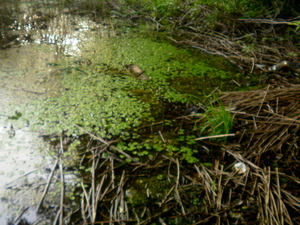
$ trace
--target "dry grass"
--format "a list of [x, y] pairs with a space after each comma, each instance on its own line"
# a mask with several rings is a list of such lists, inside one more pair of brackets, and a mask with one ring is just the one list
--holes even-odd
[[[184, 166], [184, 162], [176, 156], [170, 157], [165, 156], [157, 162], [138, 163], [134, 162], [125, 166], [119, 166], [123, 159], [118, 158], [112, 151], [116, 147], [110, 148], [110, 143], [100, 141], [99, 147], [88, 150], [86, 154], [94, 155], [88, 162], [92, 165], [91, 176], [91, 185], [88, 190], [82, 184], [83, 194], [80, 207], [81, 215], [86, 224], [92, 222], [102, 224], [149, 224], [156, 221], [162, 224], [266, 224], [300, 224], [300, 219], [297, 214], [300, 209], [300, 191], [298, 144], [298, 132], [300, 125], [300, 87], [295, 86], [288, 88], [271, 90], [267, 89], [245, 92], [235, 92], [225, 93], [220, 97], [224, 104], [234, 108], [235, 120], [236, 143], [223, 145], [219, 144], [211, 145], [209, 141], [201, 140], [205, 146], [210, 146], [207, 158], [211, 157], [213, 163], [211, 167], [202, 165]], [[146, 201], [144, 205], [133, 205], [126, 196], [126, 190], [134, 184], [134, 180], [145, 180], [145, 172], [154, 176], [156, 170], [167, 171], [166, 183], [168, 183], [166, 190], [161, 190], [160, 196], [154, 196], [149, 189], [150, 184], [145, 184]], [[247, 172], [239, 174], [232, 168], [235, 162], [243, 162], [247, 168]], [[110, 157], [105, 159], [100, 157], [103, 152], [109, 153]], [[126, 158], [132, 158], [128, 154]], [[196, 198], [199, 202], [195, 203]]]
[[[196, 164], [187, 164], [182, 158], [175, 154], [168, 156], [157, 153], [153, 161], [140, 162], [134, 159], [131, 163], [126, 163], [126, 159], [133, 159], [129, 152], [125, 153], [113, 146], [114, 142], [108, 142], [85, 131], [90, 136], [90, 140], [82, 154], [80, 165], [90, 169], [83, 174], [81, 186], [82, 195], [77, 201], [78, 205], [70, 210], [62, 203], [57, 214], [61, 223], [72, 224], [149, 224], [153, 223], [166, 224], [255, 224], [300, 224], [299, 212], [300, 208], [300, 192], [298, 140], [300, 123], [300, 87], [296, 85], [289, 88], [259, 90], [246, 92], [233, 92], [223, 93], [220, 98], [224, 105], [235, 109], [230, 112], [235, 114], [234, 137], [229, 137], [230, 144], [213, 143], [208, 139], [197, 140], [206, 150], [199, 153], [200, 157], [211, 163], [210, 165]], [[245, 173], [239, 173], [233, 169], [236, 162], [241, 162], [245, 164], [247, 169]], [[128, 194], [129, 189], [139, 190], [133, 194], [144, 196], [134, 201]], [[163, 174], [163, 179], [155, 179], [159, 174]], [[109, 157], [103, 157], [103, 153], [107, 153]], [[153, 187], [158, 186], [155, 193]], [[190, 117], [187, 123], [192, 122]], [[125, 158], [120, 158], [121, 153]]]

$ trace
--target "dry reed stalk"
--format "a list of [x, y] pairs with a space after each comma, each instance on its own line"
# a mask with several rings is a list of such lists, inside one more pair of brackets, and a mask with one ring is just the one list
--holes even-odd
[[110, 210], [110, 221], [112, 221], [116, 220], [120, 221], [120, 224], [125, 224], [129, 219], [129, 212], [127, 204], [125, 200], [124, 188], [125, 180], [125, 171], [123, 171], [121, 178], [118, 185], [117, 192], [114, 198], [113, 198]]
[[41, 206], [48, 191], [49, 187], [51, 183], [52, 178], [54, 174], [54, 173], [59, 161], [59, 159], [57, 159], [54, 164], [51, 170], [51, 172], [48, 178], [46, 187], [45, 188], [43, 194], [39, 203], [36, 209], [36, 214], [39, 210], [40, 206]]
[[103, 175], [100, 181], [97, 186], [96, 193], [96, 205], [95, 207], [97, 210], [98, 204], [101, 200], [102, 201], [105, 195], [110, 187], [111, 183], [110, 183], [106, 186], [105, 190], [101, 192], [102, 188], [103, 188], [104, 182], [107, 178], [107, 174]]
[[20, 221], [23, 215], [30, 207], [24, 208], [22, 207], [18, 215], [14, 221], [13, 220], [13, 224], [19, 224], [18, 221], [19, 223], [19, 219]]
[[179, 186], [180, 172], [180, 166], [178, 158], [176, 160], [177, 172], [177, 176], [175, 188], [175, 195], [174, 195], [179, 204], [180, 204], [182, 213], [184, 216], [186, 213], [186, 211], [182, 202], [180, 195], [179, 188], [178, 190]]
[[[288, 148], [292, 151], [296, 151], [296, 145], [293, 144], [297, 142], [296, 134], [300, 128], [300, 88], [298, 87], [270, 90], [261, 90], [245, 92], [229, 92], [222, 95], [221, 99], [224, 104], [235, 108], [235, 111], [231, 112], [235, 114], [235, 120], [247, 129], [247, 134], [244, 130], [240, 138], [240, 142], [247, 146], [243, 155], [244, 156], [259, 165], [262, 161], [261, 158], [265, 152], [281, 153], [282, 149]], [[244, 141], [249, 138], [252, 141]], [[286, 146], [288, 142], [290, 146]]]
[[85, 213], [85, 206], [84, 201], [85, 203], [84, 198], [85, 200], [84, 195], [86, 194], [82, 193], [81, 196], [81, 216], [83, 220], [83, 223], [86, 224], [88, 223], [87, 220]]
[[58, 210], [54, 219], [53, 224], [54, 225], [56, 225], [60, 217], [61, 212], [62, 211]]
[[215, 193], [215, 189], [213, 179], [209, 174], [206, 167], [202, 166], [202, 168], [201, 173], [197, 173], [200, 175], [201, 174], [203, 179], [205, 191], [206, 193], [206, 198], [209, 203], [210, 204], [215, 203], [216, 198], [217, 194]]
[[173, 191], [176, 186], [175, 184], [173, 187], [172, 185], [172, 187], [168, 192], [164, 198], [159, 205], [161, 206], [167, 202], [173, 199], [173, 197], [169, 198], [170, 195]]
[[87, 192], [84, 186], [83, 182], [81, 182], [81, 186], [84, 194], [84, 198], [86, 203], [86, 207], [83, 211], [84, 215], [87, 211], [88, 212], [88, 216], [91, 220], [92, 219], [92, 215], [93, 215], [91, 211], [90, 198], [88, 197], [90, 197]]
[[60, 147], [59, 164], [61, 180], [61, 187], [60, 204], [60, 217], [59, 224], [61, 225], [65, 224], [63, 223], [64, 215], [64, 199], [65, 189], [64, 174], [63, 165], [63, 161], [61, 156], [62, 156], [64, 152], [63, 141], [63, 137], [61, 134], [60, 141]]
[[200, 137], [195, 139], [196, 141], [201, 140], [209, 139], [216, 138], [231, 137], [236, 135], [234, 134], [223, 134], [219, 135], [215, 135], [203, 137]]
[[121, 150], [115, 147], [110, 145], [111, 144], [105, 141], [105, 140], [100, 137], [95, 136], [95, 135], [79, 126], [76, 124], [72, 124], [76, 127], [80, 129], [91, 136], [92, 137], [96, 140], [99, 140], [100, 141], [111, 148], [112, 149], [118, 152], [126, 157], [137, 164], [143, 166], [148, 166], [145, 164], [141, 163], [137, 160], [132, 157], [128, 154]]
[[95, 162], [95, 155], [93, 149], [92, 152], [92, 159], [91, 176], [91, 190], [92, 194], [91, 195], [91, 199], [92, 215], [91, 222], [94, 223], [96, 219], [97, 209], [97, 200], [95, 198], [96, 186], [95, 188], [96, 182], [95, 184], [96, 180], [95, 169], [96, 171]]

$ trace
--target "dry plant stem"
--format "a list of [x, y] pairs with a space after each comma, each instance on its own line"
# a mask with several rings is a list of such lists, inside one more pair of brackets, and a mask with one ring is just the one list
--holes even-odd
[[109, 185], [107, 185], [106, 189], [102, 192], [102, 196], [101, 197], [101, 192], [105, 179], [106, 181], [107, 175], [103, 175], [100, 182], [99, 183], [97, 187], [96, 194], [96, 204], [95, 208], [97, 209], [98, 205], [98, 201], [99, 203], [103, 198], [105, 195], [107, 191], [110, 186], [111, 182]]
[[[246, 67], [249, 71], [254, 69], [254, 64], [261, 64], [268, 65], [271, 63], [275, 64], [282, 60], [283, 54], [286, 59], [288, 50], [294, 52], [297, 47], [290, 44], [290, 46], [269, 45], [264, 42], [258, 41], [255, 44], [255, 50], [251, 50], [251, 45], [247, 39], [248, 38], [254, 38], [257, 36], [257, 32], [249, 33], [252, 31], [240, 31], [233, 26], [229, 32], [227, 24], [216, 23], [224, 29], [223, 33], [214, 30], [209, 28], [201, 27], [201, 29], [198, 28], [200, 23], [206, 19], [206, 15], [211, 14], [210, 10], [203, 8], [201, 10], [201, 15], [195, 20], [177, 27], [176, 34], [181, 37], [181, 32], [186, 38], [186, 40], [178, 41], [171, 38], [174, 42], [181, 44], [188, 45], [198, 48], [209, 54], [216, 54], [226, 58], [240, 68]], [[276, 24], [285, 25], [291, 23], [288, 21], [277, 21], [265, 19], [242, 19], [238, 20], [229, 18], [235, 26], [242, 23], [254, 23], [263, 30], [263, 35], [269, 36], [270, 30], [274, 30], [273, 26]], [[265, 29], [266, 24], [270, 24], [270, 29]], [[273, 37], [277, 37], [274, 31]], [[264, 26], [260, 26], [263, 22]]]
[[259, 115], [264, 102], [268, 92], [270, 86], [269, 84], [263, 98], [258, 111], [257, 113], [257, 117]]
[[154, 215], [139, 223], [138, 224], [138, 225], [147, 224], [153, 219], [161, 216], [172, 209], [174, 207], [169, 207], [171, 208], [168, 208], [164, 210], [163, 211], [158, 213]]
[[200, 137], [193, 140], [197, 140], [195, 141], [207, 139], [215, 138], [230, 137], [235, 136], [235, 134], [231, 133], [233, 134], [227, 134], [215, 135], [203, 137]]
[[206, 195], [206, 199], [208, 200], [209, 204], [211, 204], [215, 203], [216, 199], [215, 199], [217, 195], [214, 190], [216, 188], [212, 186], [214, 183], [212, 178], [209, 174], [206, 168], [202, 164], [202, 168], [201, 173], [203, 178], [204, 184]]
[[38, 219], [34, 224], [31, 225], [37, 225], [41, 223], [41, 221], [45, 220], [42, 218]]
[[17, 224], [19, 220], [20, 218], [21, 220], [22, 215], [31, 207], [27, 207], [27, 208], [21, 210], [21, 211], [14, 221], [14, 224]]
[[186, 213], [184, 206], [181, 199], [179, 190], [178, 189], [179, 185], [180, 173], [180, 166], [178, 158], [176, 159], [177, 171], [177, 176], [175, 190], [175, 194], [176, 198], [180, 205], [181, 206], [182, 214], [185, 215]]
[[276, 167], [276, 181], [277, 189], [278, 199], [280, 200], [279, 203], [279, 210], [278, 214], [280, 215], [280, 224], [284, 224], [283, 210], [283, 206], [281, 193], [280, 184], [278, 171], [278, 167]]
[[294, 196], [288, 192], [282, 189], [281, 192], [282, 190], [282, 195], [283, 193], [286, 200], [286, 202], [290, 203], [289, 204], [289, 206], [293, 207], [295, 210], [299, 210], [300, 206], [300, 198]]
[[125, 201], [124, 197], [124, 193], [125, 175], [125, 171], [123, 171], [122, 176], [118, 185], [117, 193], [112, 202], [110, 214], [110, 220], [112, 221], [117, 220], [122, 221], [121, 224], [126, 224], [123, 222], [129, 220], [129, 214], [126, 201]]
[[47, 184], [45, 188], [41, 199], [36, 209], [36, 214], [39, 210], [40, 206], [41, 206], [46, 195], [50, 185], [51, 181], [52, 178], [55, 170], [58, 164], [59, 160], [60, 159], [57, 159], [54, 164], [51, 170], [51, 172], [48, 178]]
[[58, 211], [55, 218], [53, 222], [53, 225], [57, 225], [58, 219], [59, 221], [60, 213], [61, 213], [59, 209]]
[[225, 105], [230, 104], [236, 108], [235, 115], [236, 121], [240, 121], [244, 124], [247, 123], [247, 130], [252, 130], [252, 132], [244, 132], [240, 138], [240, 143], [247, 138], [248, 145], [243, 147], [247, 148], [243, 156], [248, 158], [255, 157], [255, 162], [258, 166], [261, 162], [261, 155], [269, 150], [273, 153], [281, 153], [282, 149], [287, 149], [292, 152], [297, 151], [297, 141], [298, 143], [297, 133], [300, 128], [299, 111], [300, 103], [300, 90], [299, 85], [289, 88], [284, 88], [265, 91], [263, 90], [259, 90], [247, 92], [229, 92], [224, 94], [221, 98]]
[[60, 150], [59, 163], [61, 179], [61, 187], [60, 204], [60, 217], [59, 224], [62, 225], [63, 225], [64, 211], [64, 196], [65, 190], [64, 181], [64, 177], [63, 164], [62, 157], [60, 157], [64, 154], [63, 145], [63, 138], [61, 135], [60, 140]]
[[259, 171], [263, 170], [262, 169], [250, 161], [244, 158], [238, 153], [236, 153], [228, 149], [224, 148], [225, 151], [234, 157], [239, 161], [246, 163], [250, 166], [254, 168], [255, 170]]
[[145, 166], [148, 167], [148, 165], [141, 163], [137, 160], [136, 160], [129, 155], [123, 151], [113, 146], [110, 146], [110, 144], [101, 138], [94, 135], [88, 131], [82, 128], [76, 124], [73, 124], [73, 125], [82, 130], [88, 134], [95, 139], [100, 141], [116, 151], [122, 154], [126, 157], [128, 158], [139, 165]]
[[84, 198], [85, 194], [83, 193], [82, 192], [81, 199], [81, 215], [83, 219], [85, 225], [86, 224], [88, 223], [87, 220], [85, 213], [85, 209]]
[[35, 169], [35, 170], [29, 172], [25, 174], [24, 174], [10, 182], [5, 185], [5, 188], [8, 189], [12, 188], [13, 187], [9, 185], [13, 185], [13, 183], [22, 178], [27, 176], [32, 173], [38, 170], [39, 169]]
[[166, 204], [167, 198], [169, 202], [171, 200], [174, 198], [168, 199], [168, 198], [176, 186], [175, 184], [173, 187], [172, 185], [172, 187], [168, 192], [165, 197], [160, 204], [160, 206], [164, 204], [165, 202]]
[[92, 161], [92, 165], [91, 172], [92, 178], [91, 183], [92, 185], [91, 190], [92, 194], [91, 198], [92, 202], [92, 215], [91, 222], [94, 223], [96, 218], [96, 210], [97, 210], [95, 201], [97, 202], [95, 198], [95, 155], [93, 149], [92, 151], [92, 156], [93, 154]]
[[212, 218], [216, 216], [221, 217], [218, 215], [220, 215], [228, 210], [223, 210], [218, 212], [216, 213], [215, 213], [211, 216], [209, 216], [206, 218], [202, 220], [192, 224], [192, 225], [196, 225], [205, 223], [211, 219]]
[[81, 184], [83, 191], [86, 202], [86, 209], [84, 210], [84, 214], [87, 210], [88, 212], [88, 214], [91, 221], [92, 218], [92, 214], [91, 209], [90, 202], [89, 198], [90, 199], [88, 194], [84, 186], [83, 182], [81, 182]]
[[223, 190], [221, 181], [222, 181], [223, 166], [222, 164], [221, 169], [218, 182], [217, 195], [216, 204], [218, 212], [219, 211], [221, 210], [221, 206], [222, 196]]
[[[114, 165], [114, 160], [112, 159], [110, 159], [110, 165], [111, 169], [110, 171], [112, 184], [112, 188], [115, 188], [116, 184], [115, 183], [114, 166], [113, 163]], [[113, 213], [113, 208], [114, 206], [112, 202], [110, 210], [110, 221], [112, 222], [114, 220]]]
[[289, 24], [293, 22], [294, 21], [278, 21], [267, 19], [254, 19], [250, 18], [248, 19], [238, 19], [236, 20], [250, 23], [259, 23], [272, 24], [276, 25], [274, 24]]
[[[276, 173], [276, 185], [272, 184], [270, 167], [266, 168], [268, 169], [264, 169], [257, 177], [261, 180], [258, 183], [258, 200], [260, 212], [261, 219], [263, 224], [288, 224], [292, 225], [293, 223], [291, 219], [288, 211], [284, 203], [283, 204], [282, 194], [281, 194], [283, 190], [278, 186], [279, 182], [279, 175], [280, 174]], [[293, 204], [288, 204], [291, 206]]]
[[161, 225], [168, 225], [161, 219], [163, 218], [159, 217], [159, 221]]

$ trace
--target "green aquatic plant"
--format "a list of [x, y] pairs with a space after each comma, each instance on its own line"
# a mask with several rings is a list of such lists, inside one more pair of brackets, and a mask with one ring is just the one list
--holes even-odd
[[[150, 124], [156, 119], [160, 120], [164, 110], [164, 105], [169, 102], [182, 104], [199, 101], [210, 85], [201, 81], [217, 78], [219, 82], [233, 75], [233, 73], [225, 70], [210, 66], [200, 57], [194, 55], [187, 49], [175, 47], [165, 42], [160, 42], [155, 39], [146, 38], [142, 35], [138, 37], [124, 34], [120, 37], [102, 38], [95, 38], [95, 51], [89, 51], [85, 57], [90, 59], [91, 63], [87, 64], [72, 65], [58, 70], [62, 78], [61, 84], [63, 89], [59, 94], [40, 101], [36, 103], [36, 110], [32, 112], [31, 121], [37, 125], [43, 125], [46, 133], [62, 132], [77, 137], [88, 132], [107, 140], [118, 139], [117, 148], [122, 151], [129, 152], [131, 156], [142, 160], [155, 159], [154, 155], [158, 153], [163, 154], [178, 155], [190, 163], [195, 163], [199, 161], [195, 156], [198, 152], [193, 135], [183, 134], [172, 134], [170, 139], [178, 143], [166, 144], [159, 138], [153, 137], [148, 133], [144, 134], [138, 129], [141, 125]], [[124, 65], [137, 64], [152, 80], [140, 80], [125, 70]], [[173, 120], [165, 120], [164, 125], [168, 127], [177, 126]], [[65, 157], [72, 158], [77, 156], [73, 151]], [[121, 154], [117, 154], [126, 161], [132, 160]], [[78, 142], [70, 145], [71, 149], [76, 149]]]
[[129, 85], [129, 81], [122, 80], [117, 77], [110, 76], [100, 71], [90, 71], [86, 70], [87, 75], [82, 76], [83, 74], [77, 71], [64, 77], [63, 86], [68, 90], [59, 96], [50, 98], [37, 102], [36, 106], [39, 110], [34, 112], [35, 124], [43, 124], [48, 133], [60, 132], [64, 130], [67, 135], [79, 135], [85, 132], [77, 128], [75, 124], [90, 132], [91, 132], [101, 137], [110, 139], [113, 136], [127, 136], [123, 132], [127, 129], [137, 127], [141, 122], [142, 118], [149, 118], [149, 105], [140, 101], [136, 97], [132, 96], [128, 92], [123, 90]]
[[[230, 133], [233, 126], [233, 122], [234, 116], [226, 109], [224, 105], [219, 102], [219, 106], [210, 105], [206, 110], [204, 114], [204, 117], [206, 121], [201, 127], [200, 130], [201, 135], [206, 135], [210, 136], [217, 135], [229, 134]], [[224, 140], [223, 138], [221, 139], [217, 139], [220, 140]]]
[[[152, 80], [148, 82], [136, 82], [131, 84], [131, 90], [137, 92], [148, 90], [152, 94], [148, 94], [150, 102], [154, 99], [163, 99], [174, 102], [180, 102], [185, 103], [199, 101], [199, 97], [209, 93], [208, 87], [215, 85], [222, 87], [222, 82], [229, 78], [236, 79], [236, 73], [228, 63], [223, 58], [213, 58], [213, 65], [209, 65], [209, 60], [205, 60], [209, 56], [198, 53], [192, 52], [187, 48], [179, 48], [168, 43], [160, 41], [158, 37], [152, 38], [146, 37], [146, 35], [140, 34], [139, 37], [128, 34], [123, 34], [122, 36], [118, 36], [107, 39], [103, 38], [95, 39], [95, 52], [90, 57], [95, 59], [95, 61], [110, 65], [109, 66], [124, 72], [124, 65], [133, 64], [138, 65]], [[222, 65], [222, 69], [217, 69], [218, 65]]]

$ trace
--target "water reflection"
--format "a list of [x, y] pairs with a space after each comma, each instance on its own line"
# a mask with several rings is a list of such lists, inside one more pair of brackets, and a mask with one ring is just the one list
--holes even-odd
[[[0, 224], [5, 224], [12, 218], [16, 219], [21, 215], [30, 223], [36, 222], [37, 218], [35, 212], [49, 175], [43, 170], [52, 167], [50, 160], [46, 160], [41, 154], [42, 144], [38, 137], [39, 133], [30, 131], [30, 121], [26, 121], [22, 118], [12, 119], [16, 112], [24, 112], [32, 101], [55, 90], [58, 85], [58, 81], [50, 77], [52, 69], [47, 65], [47, 61], [52, 63], [65, 56], [77, 56], [81, 55], [80, 46], [81, 42], [90, 38], [93, 34], [91, 27], [97, 26], [87, 18], [58, 13], [62, 10], [56, 7], [47, 7], [48, 15], [32, 9], [35, 5], [26, 2], [8, 1], [1, 3], [0, 10], [2, 15], [1, 19], [7, 28], [2, 30], [0, 54], [0, 95], [1, 99], [0, 112], [0, 149], [1, 153], [0, 160]], [[43, 223], [48, 224], [49, 220]]]

